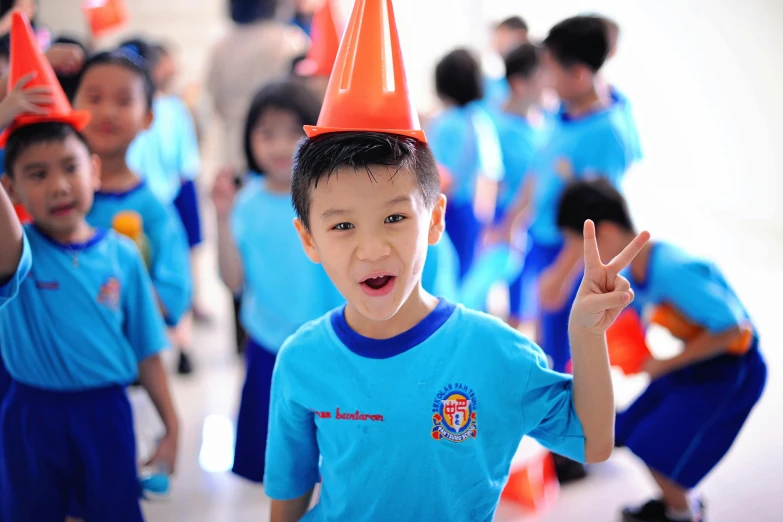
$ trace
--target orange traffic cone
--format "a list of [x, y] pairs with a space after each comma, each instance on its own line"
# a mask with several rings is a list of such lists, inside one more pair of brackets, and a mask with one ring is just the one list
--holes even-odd
[[340, 41], [339, 29], [336, 24], [331, 7], [331, 0], [325, 0], [323, 6], [314, 13], [312, 21], [312, 31], [311, 45], [306, 58], [297, 64], [296, 73], [301, 76], [313, 76], [330, 77], [337, 57]]
[[48, 114], [42, 115], [23, 114], [17, 117], [0, 137], [0, 147], [4, 147], [8, 136], [15, 130], [21, 127], [37, 123], [58, 121], [70, 124], [78, 130], [82, 130], [90, 120], [90, 113], [83, 111], [73, 111], [71, 106], [51, 66], [38, 45], [36, 37], [26, 17], [21, 11], [17, 10], [12, 13], [12, 23], [10, 43], [9, 92], [20, 79], [30, 73], [35, 72], [36, 76], [27, 84], [27, 88], [33, 87], [46, 86], [53, 90], [53, 100]]
[[546, 452], [528, 459], [523, 465], [511, 470], [507, 483], [501, 494], [501, 500], [512, 502], [525, 508], [531, 512], [540, 513], [553, 505], [559, 494], [559, 485], [554, 460], [551, 453]]
[[641, 372], [645, 364], [652, 356], [646, 344], [645, 331], [638, 313], [632, 308], [625, 308], [606, 333], [610, 364], [619, 368], [627, 375], [633, 375]]
[[341, 42], [335, 66], [332, 72], [317, 126], [305, 126], [305, 131], [310, 138], [326, 133], [343, 132], [378, 132], [408, 136], [426, 143], [426, 137], [421, 127], [409, 93], [399, 37], [391, 0], [356, 0], [348, 25]]
[[85, 0], [82, 7], [83, 12], [91, 29], [92, 35], [96, 38], [103, 36], [107, 33], [120, 28], [125, 25], [128, 19], [127, 9], [123, 0]]

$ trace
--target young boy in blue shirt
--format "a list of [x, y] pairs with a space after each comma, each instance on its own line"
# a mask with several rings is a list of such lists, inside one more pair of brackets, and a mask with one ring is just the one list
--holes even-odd
[[[336, 520], [364, 521], [403, 520], [491, 520], [521, 437], [531, 435], [547, 446], [581, 461], [604, 461], [611, 452], [614, 409], [604, 332], [633, 297], [628, 282], [618, 275], [648, 238], [641, 234], [612, 264], [601, 264], [595, 243], [587, 243], [585, 281], [572, 309], [570, 329], [575, 361], [574, 378], [551, 371], [537, 346], [498, 320], [425, 293], [420, 283], [428, 245], [437, 242], [443, 233], [446, 199], [440, 192], [437, 167], [409, 99], [391, 0], [368, 0], [356, 2], [317, 127], [305, 127], [308, 136], [296, 154], [292, 196], [297, 215], [296, 227], [308, 256], [323, 267], [348, 304], [301, 328], [280, 350], [273, 377], [265, 488], [272, 500], [272, 522]], [[319, 504], [305, 515], [312, 490], [320, 476], [323, 480]], [[364, 74], [347, 88], [340, 80], [356, 76], [354, 69]], [[355, 48], [344, 43], [359, 40], [368, 44]]]
[[[673, 245], [661, 241], [646, 245], [631, 263], [628, 276], [636, 296], [634, 306], [642, 312], [649, 308], [664, 304], [675, 308], [692, 323], [701, 327], [701, 332], [686, 341], [684, 351], [673, 358], [662, 360], [650, 359], [645, 368], [653, 380], [647, 389], [628, 409], [617, 416], [615, 434], [618, 446], [626, 446], [644, 461], [661, 490], [662, 498], [651, 501], [638, 508], [627, 508], [622, 512], [627, 522], [694, 522], [704, 520], [702, 503], [688, 495], [722, 458], [731, 446], [762, 393], [766, 378], [766, 366], [758, 348], [760, 341], [747, 311], [720, 271], [713, 263], [693, 256]], [[606, 179], [575, 182], [566, 189], [559, 207], [558, 223], [568, 239], [578, 245], [582, 242], [581, 223], [588, 218], [595, 222], [598, 245], [604, 259], [611, 259], [636, 234], [624, 198]], [[747, 343], [734, 354], [732, 347], [745, 328], [752, 331]]]
[[[131, 170], [126, 161], [127, 150], [137, 134], [148, 127], [152, 120], [152, 99], [154, 88], [148, 72], [139, 58], [126, 50], [120, 50], [96, 54], [85, 63], [76, 96], [75, 107], [90, 112], [93, 118], [83, 132], [91, 148], [102, 160], [101, 186], [95, 195], [95, 201], [87, 216], [89, 223], [102, 228], [112, 228], [117, 214], [134, 211], [141, 219], [144, 233], [151, 247], [149, 271], [166, 324], [173, 333], [192, 305], [192, 286], [188, 246], [183, 227], [172, 207], [161, 202], [145, 182]], [[178, 340], [180, 374], [191, 373], [191, 363], [186, 353], [187, 340]]]
[[[4, 186], [13, 199], [23, 204], [33, 218], [33, 224], [21, 227], [6, 192], [0, 189], [0, 349], [13, 381], [0, 413], [0, 507], [4, 521], [64, 521], [72, 498], [80, 505], [87, 520], [142, 521], [131, 408], [123, 388], [138, 377], [149, 393], [167, 429], [152, 461], [173, 471], [177, 452], [178, 424], [159, 353], [168, 345], [151, 286], [136, 245], [112, 232], [93, 228], [84, 220], [100, 178], [100, 163], [76, 128], [86, 122], [85, 115], [71, 111], [59, 86], [50, 85], [56, 102], [48, 107], [49, 113], [20, 116], [10, 128], [6, 149]], [[21, 14], [15, 14], [13, 31], [31, 32]], [[41, 70], [48, 66], [39, 65], [39, 77], [54, 78]]]

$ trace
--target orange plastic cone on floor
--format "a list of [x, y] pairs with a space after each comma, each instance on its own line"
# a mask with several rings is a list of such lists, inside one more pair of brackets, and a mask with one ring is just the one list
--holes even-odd
[[643, 369], [644, 365], [652, 356], [646, 344], [645, 331], [638, 313], [632, 308], [625, 308], [606, 332], [607, 341], [610, 364], [619, 368], [627, 375], [639, 374]]
[[10, 42], [9, 91], [13, 89], [19, 80], [30, 73], [36, 73], [35, 77], [27, 84], [25, 88], [44, 86], [52, 88], [53, 102], [49, 107], [49, 113], [42, 115], [23, 114], [17, 117], [0, 137], [0, 147], [4, 147], [9, 134], [18, 128], [37, 123], [57, 121], [70, 124], [78, 130], [82, 130], [90, 120], [90, 113], [83, 111], [73, 111], [71, 106], [50, 64], [39, 47], [38, 42], [27, 18], [22, 12], [17, 10], [13, 12]]
[[317, 126], [305, 126], [305, 131], [310, 138], [323, 134], [338, 132], [379, 132], [409, 136], [426, 143], [426, 137], [421, 127], [409, 93], [399, 37], [391, 0], [356, 0], [348, 25], [341, 42], [335, 66], [331, 75]]
[[128, 19], [127, 9], [123, 0], [85, 0], [83, 4], [82, 9], [94, 37], [99, 38], [107, 33], [120, 28], [125, 25]]
[[340, 44], [339, 30], [334, 18], [330, 0], [325, 0], [323, 6], [314, 13], [312, 21], [312, 30], [311, 45], [306, 58], [297, 64], [296, 73], [302, 76], [314, 76], [329, 77], [334, 67]]

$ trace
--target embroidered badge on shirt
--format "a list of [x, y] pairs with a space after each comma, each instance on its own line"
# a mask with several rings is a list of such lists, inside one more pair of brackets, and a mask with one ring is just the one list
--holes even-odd
[[110, 277], [101, 287], [98, 296], [98, 302], [111, 309], [115, 309], [119, 308], [120, 300], [120, 283], [116, 278]]
[[470, 438], [477, 438], [476, 409], [476, 397], [474, 391], [462, 383], [448, 384], [437, 394], [432, 405], [432, 418], [433, 426], [431, 432], [432, 438], [436, 440], [446, 440], [456, 443], [462, 442]]

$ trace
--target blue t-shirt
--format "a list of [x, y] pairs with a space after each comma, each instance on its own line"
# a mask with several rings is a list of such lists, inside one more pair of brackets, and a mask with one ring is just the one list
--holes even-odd
[[98, 230], [91, 240], [83, 244], [62, 245], [44, 236], [31, 224], [25, 227], [25, 237], [23, 257], [12, 279], [0, 288], [0, 348], [9, 373], [16, 380], [27, 385], [50, 390], [83, 390], [118, 384], [127, 385], [136, 379], [140, 362], [166, 348], [168, 344], [162, 321], [155, 302], [152, 286], [136, 247], [133, 243], [111, 231]]
[[488, 76], [484, 78], [484, 95], [483, 102], [486, 107], [491, 110], [500, 108], [510, 96], [510, 87], [506, 78], [504, 77], [490, 77]]
[[632, 145], [633, 155], [635, 161], [643, 160], [643, 151], [631, 104], [628, 98], [622, 93], [614, 87], [610, 85], [610, 92], [613, 98], [620, 103], [623, 108], [627, 122], [627, 126], [630, 140]]
[[172, 203], [178, 194], [183, 180], [194, 180], [202, 169], [198, 142], [192, 117], [185, 103], [177, 96], [170, 95], [156, 98], [153, 103], [154, 121], [149, 129], [137, 135], [128, 150], [126, 157], [129, 168], [143, 176], [152, 192], [163, 202], [167, 204]]
[[134, 211], [142, 217], [143, 231], [148, 240], [151, 252], [149, 272], [157, 295], [165, 311], [164, 318], [168, 326], [174, 326], [191, 307], [192, 289], [189, 248], [183, 226], [171, 205], [165, 205], [154, 195], [145, 182], [140, 182], [137, 186], [123, 193], [96, 192], [93, 206], [87, 216], [88, 222], [94, 226], [107, 229], [112, 228], [115, 216], [122, 211]]
[[452, 107], [444, 111], [433, 120], [427, 132], [428, 142], [437, 162], [447, 168], [453, 177], [450, 201], [460, 204], [472, 204], [475, 193], [475, 187], [478, 176], [482, 175], [499, 182], [503, 177], [503, 165], [500, 144], [496, 129], [489, 113], [476, 101], [463, 107]]
[[238, 195], [231, 218], [231, 231], [242, 261], [244, 276], [244, 286], [242, 294], [241, 323], [251, 338], [268, 350], [277, 352], [286, 339], [305, 323], [319, 317], [344, 301], [320, 264], [313, 263], [306, 255], [293, 224], [295, 214], [289, 194], [278, 194], [267, 191], [263, 177], [254, 177], [249, 179]]
[[533, 169], [535, 180], [534, 207], [530, 233], [536, 242], [545, 246], [556, 246], [562, 243], [562, 236], [556, 224], [557, 209], [562, 192], [569, 181], [594, 176], [604, 177], [619, 188], [624, 175], [636, 158], [635, 129], [630, 128], [626, 106], [616, 99], [609, 107], [578, 118], [572, 118], [562, 111], [553, 119], [544, 144], [536, 156]]
[[309, 491], [322, 476], [321, 500], [303, 521], [339, 520], [362, 521], [442, 520], [491, 521], [509, 473], [510, 464], [524, 434], [533, 437], [549, 449], [583, 462], [585, 437], [574, 407], [572, 377], [549, 371], [542, 349], [499, 320], [442, 300], [433, 312], [411, 330], [388, 340], [372, 340], [358, 335], [346, 324], [343, 307], [305, 326], [289, 339], [279, 354], [273, 378], [264, 490], [273, 499], [294, 499]]
[[422, 274], [422, 287], [430, 294], [452, 301], [459, 302], [459, 257], [455, 247], [448, 235], [445, 231], [439, 242], [428, 247], [427, 257]]
[[499, 189], [497, 215], [501, 216], [513, 204], [522, 188], [526, 176], [532, 169], [536, 154], [545, 141], [545, 125], [535, 126], [526, 118], [520, 116], [499, 111], [495, 111], [491, 113], [498, 131], [504, 167], [504, 177]]
[[663, 242], [654, 244], [650, 257], [647, 276], [643, 284], [630, 278], [635, 293], [634, 306], [644, 315], [649, 308], [665, 303], [671, 305], [693, 323], [701, 326], [712, 333], [719, 333], [740, 325], [750, 320], [747, 311], [719, 269], [711, 262], [693, 256], [673, 245]]

